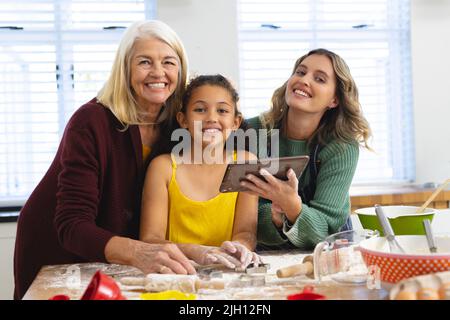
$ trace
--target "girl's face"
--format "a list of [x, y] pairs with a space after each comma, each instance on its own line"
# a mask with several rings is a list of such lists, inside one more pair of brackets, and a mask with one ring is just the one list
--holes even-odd
[[321, 117], [328, 108], [333, 108], [338, 105], [338, 101], [336, 97], [336, 76], [330, 59], [324, 55], [313, 54], [305, 58], [297, 68], [294, 73], [289, 79], [287, 85], [285, 95], [286, 102], [289, 107], [296, 111], [312, 114], [316, 114]]
[[145, 108], [155, 107], [160, 108], [173, 93], [177, 87], [179, 70], [180, 66], [178, 56], [174, 50], [166, 43], [155, 38], [149, 38], [135, 41], [134, 53], [131, 60], [131, 85], [135, 94], [135, 97], [140, 107]]
[[194, 89], [190, 99], [186, 107], [185, 113], [181, 112], [177, 113], [177, 119], [181, 127], [188, 129], [192, 137], [197, 141], [202, 141], [202, 146], [219, 143], [225, 143], [232, 130], [239, 128], [242, 119], [236, 112], [236, 107], [231, 95], [226, 89], [219, 86], [209, 85], [203, 85]]

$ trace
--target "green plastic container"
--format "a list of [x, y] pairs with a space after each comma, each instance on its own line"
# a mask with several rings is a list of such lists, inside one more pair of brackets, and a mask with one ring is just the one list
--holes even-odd
[[[424, 235], [425, 231], [423, 225], [423, 220], [428, 218], [431, 222], [436, 211], [434, 208], [428, 208], [422, 213], [415, 213], [419, 207], [413, 206], [382, 206], [383, 210], [389, 221], [396, 235]], [[364, 229], [378, 230], [381, 236], [384, 235], [380, 224], [376, 215], [374, 207], [369, 207], [367, 208], [361, 208], [354, 211], [356, 213]]]

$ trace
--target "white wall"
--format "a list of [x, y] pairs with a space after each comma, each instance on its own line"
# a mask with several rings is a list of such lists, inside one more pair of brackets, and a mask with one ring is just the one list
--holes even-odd
[[[450, 177], [450, 131], [447, 127], [450, 123], [450, 0], [411, 0], [412, 7], [411, 28], [413, 76], [413, 92], [415, 127], [416, 157], [416, 178], [418, 183], [431, 182], [440, 183]], [[236, 1], [230, 0], [159, 0], [158, 5], [158, 18], [164, 21], [174, 28], [183, 40], [189, 55], [191, 70], [198, 73], [223, 73], [229, 76], [238, 84], [239, 79], [237, 33]]]
[[416, 177], [418, 182], [425, 182], [429, 181], [442, 182], [450, 177], [450, 53], [450, 0], [412, 0], [411, 34], [413, 78], [413, 92], [415, 127], [416, 155]]
[[159, 19], [167, 23], [175, 30], [182, 40], [188, 54], [191, 74], [205, 74], [220, 73], [228, 77], [238, 86], [239, 74], [238, 58], [237, 19], [236, 13], [237, 7], [236, 1], [232, 0], [159, 0], [157, 5], [158, 9], [157, 13]]

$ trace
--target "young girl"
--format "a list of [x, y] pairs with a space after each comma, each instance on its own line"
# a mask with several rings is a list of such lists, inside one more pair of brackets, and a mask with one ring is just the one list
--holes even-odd
[[335, 53], [325, 49], [316, 49], [299, 58], [296, 62], [291, 76], [281, 87], [275, 90], [272, 99], [272, 108], [258, 117], [247, 120], [252, 128], [279, 129], [279, 156], [309, 155], [311, 159], [299, 182], [293, 172], [288, 174], [289, 181], [282, 181], [265, 172], [261, 172], [265, 179], [259, 179], [252, 174], [248, 177], [251, 182], [241, 182], [244, 186], [260, 196], [258, 224], [258, 243], [261, 247], [278, 248], [287, 248], [296, 247], [304, 249], [311, 249], [328, 235], [352, 227], [347, 225], [350, 212], [349, 188], [357, 165], [359, 154], [359, 145], [368, 148], [367, 142], [370, 135], [370, 128], [362, 113], [358, 97], [358, 90], [345, 61]]
[[[140, 236], [141, 240], [151, 243], [175, 242], [187, 257], [199, 264], [221, 263], [230, 268], [244, 268], [252, 262], [258, 264], [260, 259], [253, 251], [256, 244], [257, 210], [257, 196], [246, 193], [220, 193], [219, 188], [228, 163], [234, 158], [254, 160], [255, 156], [245, 151], [237, 151], [230, 155], [225, 152], [224, 143], [232, 131], [239, 128], [242, 118], [237, 106], [238, 94], [230, 83], [222, 75], [202, 75], [192, 80], [184, 93], [182, 109], [177, 115], [177, 120], [180, 126], [189, 132], [191, 142], [181, 156], [174, 153], [158, 156], [150, 164], [144, 185], [141, 217]], [[171, 273], [172, 266], [163, 266], [159, 273]], [[196, 143], [200, 148], [195, 147]]]

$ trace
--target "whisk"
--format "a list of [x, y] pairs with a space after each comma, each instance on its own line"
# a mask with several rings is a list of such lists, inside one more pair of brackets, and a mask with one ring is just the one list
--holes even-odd
[[405, 251], [400, 245], [395, 237], [395, 235], [389, 221], [385, 215], [383, 210], [381, 206], [377, 204], [375, 206], [375, 211], [384, 234], [389, 245], [390, 251], [393, 253], [405, 253]]
[[431, 253], [436, 253], [437, 251], [437, 246], [436, 246], [432, 230], [430, 220], [426, 219], [424, 221], [423, 219], [423, 224], [425, 231], [426, 236], [429, 248]]

